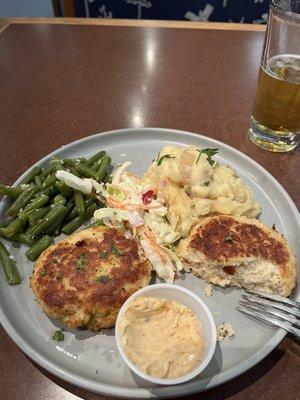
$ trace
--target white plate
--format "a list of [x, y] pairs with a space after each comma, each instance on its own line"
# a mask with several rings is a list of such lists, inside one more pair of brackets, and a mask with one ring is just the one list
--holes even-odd
[[[226, 340], [219, 345], [210, 364], [200, 376], [189, 382], [175, 386], [155, 386], [133, 375], [118, 353], [112, 329], [98, 334], [87, 331], [65, 331], [65, 341], [57, 343], [52, 341], [51, 336], [60, 325], [46, 316], [34, 300], [33, 294], [28, 285], [33, 266], [24, 256], [25, 247], [8, 244], [10, 250], [16, 259], [21, 273], [25, 278], [20, 286], [13, 287], [7, 286], [2, 269], [0, 273], [0, 317], [5, 330], [21, 349], [33, 360], [52, 373], [74, 384], [95, 392], [107, 395], [132, 398], [158, 398], [177, 397], [202, 391], [228, 381], [247, 370], [269, 354], [285, 335], [284, 331], [266, 326], [248, 318], [234, 309], [242, 291], [232, 288], [226, 289], [214, 288], [212, 297], [208, 300], [203, 294], [204, 283], [190, 274], [184, 279], [175, 282], [192, 290], [202, 298], [213, 313], [221, 313], [215, 317], [217, 324], [226, 321], [232, 324], [236, 332], [235, 338]], [[132, 169], [138, 173], [143, 173], [158, 151], [165, 145], [196, 145], [200, 147], [220, 148], [216, 158], [220, 163], [230, 164], [252, 189], [256, 199], [262, 206], [261, 220], [269, 226], [275, 223], [278, 231], [284, 234], [290, 244], [299, 255], [299, 239], [300, 225], [298, 211], [289, 196], [278, 182], [263, 168], [253, 160], [231, 147], [207, 137], [180, 131], [161, 129], [144, 128], [120, 130], [94, 135], [80, 140], [63, 147], [43, 159], [35, 165], [47, 166], [51, 156], [66, 158], [90, 155], [101, 149], [105, 149], [112, 157], [114, 164], [128, 160], [133, 162]], [[3, 220], [8, 201], [2, 201], [0, 207], [0, 220]], [[299, 288], [294, 298], [300, 299]], [[20, 182], [26, 173], [15, 183]]]

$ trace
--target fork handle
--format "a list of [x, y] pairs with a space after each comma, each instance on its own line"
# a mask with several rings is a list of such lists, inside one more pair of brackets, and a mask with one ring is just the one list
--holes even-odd
[[289, 330], [288, 331], [294, 335], [299, 341], [300, 339], [300, 329], [296, 328], [291, 326]]

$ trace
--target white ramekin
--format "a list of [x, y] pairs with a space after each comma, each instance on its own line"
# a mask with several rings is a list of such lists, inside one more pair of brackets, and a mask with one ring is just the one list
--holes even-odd
[[[130, 296], [119, 311], [116, 323], [115, 335], [118, 349], [123, 359], [133, 372], [142, 378], [156, 384], [167, 385], [172, 385], [185, 382], [193, 378], [202, 372], [207, 366], [214, 354], [216, 343], [216, 328], [214, 320], [210, 311], [203, 301], [195, 294], [191, 291], [181, 286], [170, 284], [155, 284], [142, 288]], [[140, 369], [129, 359], [124, 350], [122, 343], [120, 332], [120, 323], [130, 302], [141, 295], [150, 297], [158, 297], [176, 301], [192, 309], [195, 314], [198, 318], [202, 327], [202, 331], [205, 343], [205, 347], [202, 359], [197, 367], [189, 373], [181, 377], [169, 379], [157, 378], [147, 374]]]

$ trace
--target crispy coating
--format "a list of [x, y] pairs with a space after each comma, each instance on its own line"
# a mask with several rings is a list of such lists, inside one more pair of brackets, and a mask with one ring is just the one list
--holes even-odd
[[203, 251], [206, 257], [212, 260], [221, 262], [236, 257], [249, 257], [253, 256], [262, 258], [278, 264], [282, 268], [283, 272], [286, 270], [288, 261], [291, 259], [284, 240], [278, 234], [263, 227], [249, 222], [242, 221], [226, 216], [222, 216], [215, 218], [211, 218], [205, 226], [205, 229], [199, 228], [191, 241], [191, 245], [194, 249]]
[[178, 248], [178, 254], [188, 269], [192, 269], [198, 276], [202, 277], [208, 282], [223, 286], [230, 285], [279, 294], [283, 296], [289, 296], [295, 286], [296, 278], [296, 262], [294, 254], [283, 236], [274, 230], [269, 228], [258, 220], [241, 217], [234, 217], [222, 215], [207, 218], [193, 229], [189, 237], [181, 242]]
[[55, 244], [44, 251], [37, 261], [30, 283], [39, 304], [48, 315], [62, 321], [71, 328], [86, 328], [97, 331], [103, 328], [109, 328], [114, 326], [119, 309], [129, 296], [140, 288], [149, 284], [151, 269], [150, 265], [141, 252], [141, 248], [135, 239], [127, 239], [120, 230], [104, 227], [93, 227], [78, 232]]

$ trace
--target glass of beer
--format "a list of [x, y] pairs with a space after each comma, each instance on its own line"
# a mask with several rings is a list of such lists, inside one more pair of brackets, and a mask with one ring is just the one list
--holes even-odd
[[274, 152], [286, 152], [295, 149], [300, 142], [300, 0], [271, 0], [265, 39], [260, 68], [249, 133], [250, 140], [259, 147]]

